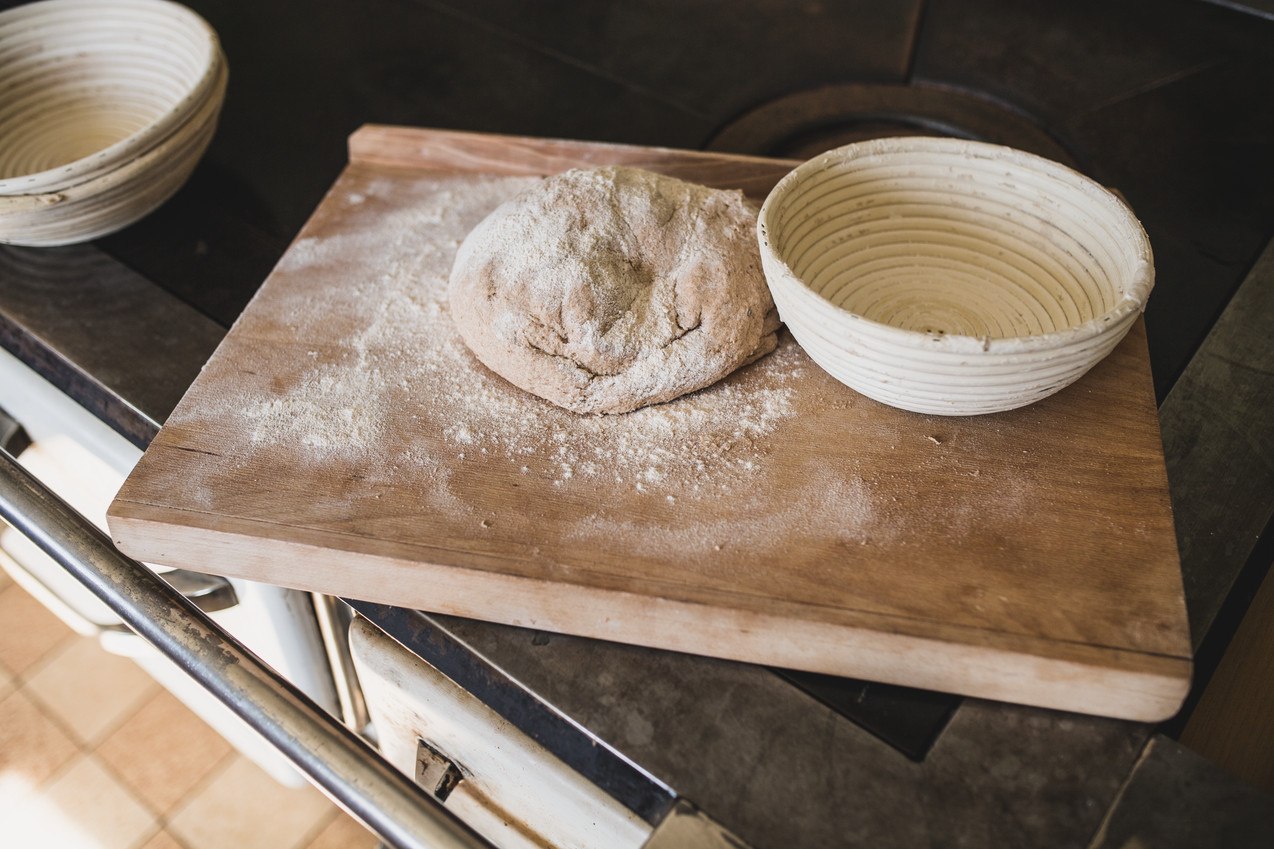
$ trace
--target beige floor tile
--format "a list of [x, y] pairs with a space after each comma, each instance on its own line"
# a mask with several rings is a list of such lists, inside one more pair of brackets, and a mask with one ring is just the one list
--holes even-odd
[[0, 591], [0, 664], [14, 674], [20, 675], [57, 646], [69, 640], [73, 635], [69, 628], [16, 584], [12, 584]]
[[12, 579], [4, 569], [0, 569], [0, 591], [2, 591], [13, 583]]
[[144, 844], [140, 849], [186, 849], [167, 829], [159, 832]]
[[70, 767], [63, 771], [40, 792], [32, 794], [10, 793], [0, 800], [4, 845], [19, 847], [49, 846], [61, 849], [129, 849], [138, 845], [158, 827], [151, 813], [122, 786], [92, 755], [81, 755]]
[[91, 638], [77, 638], [40, 663], [27, 677], [26, 688], [69, 728], [85, 744], [94, 745], [135, 711], [159, 690], [159, 685], [131, 660], [106, 652]]
[[97, 749], [97, 754], [119, 774], [138, 796], [160, 814], [166, 814], [220, 763], [232, 749], [225, 740], [170, 693], [163, 689], [104, 740]]
[[15, 683], [13, 675], [4, 667], [0, 665], [0, 700], [6, 697], [15, 688]]
[[344, 813], [338, 811], [337, 816], [304, 849], [376, 849], [380, 841], [356, 821]]
[[230, 758], [228, 766], [177, 808], [169, 818], [169, 830], [190, 849], [294, 849], [305, 846], [331, 814], [332, 804], [310, 786], [297, 789], [283, 787], [246, 759], [236, 754]]
[[17, 785], [39, 786], [78, 753], [76, 744], [59, 726], [42, 714], [40, 706], [29, 698], [23, 689], [17, 689], [0, 702], [0, 777], [10, 778]]

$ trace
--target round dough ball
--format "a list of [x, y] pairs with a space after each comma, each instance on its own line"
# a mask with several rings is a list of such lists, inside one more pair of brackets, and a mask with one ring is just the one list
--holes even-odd
[[620, 413], [672, 399], [710, 384], [775, 349], [778, 317], [761, 269], [755, 234], [756, 212], [738, 191], [716, 190], [634, 168], [576, 169], [554, 176], [498, 207], [470, 233], [459, 248], [450, 276], [450, 311], [466, 344], [483, 364], [522, 389], [579, 413]]

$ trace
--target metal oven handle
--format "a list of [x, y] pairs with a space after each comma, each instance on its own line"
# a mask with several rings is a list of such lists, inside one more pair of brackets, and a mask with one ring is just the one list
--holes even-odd
[[144, 566], [118, 552], [103, 533], [29, 474], [7, 451], [0, 451], [0, 517], [26, 536], [108, 605], [126, 624], [161, 651], [254, 728], [327, 795], [387, 843], [401, 849], [490, 849], [490, 844], [352, 733], [243, 647], [188, 600]]

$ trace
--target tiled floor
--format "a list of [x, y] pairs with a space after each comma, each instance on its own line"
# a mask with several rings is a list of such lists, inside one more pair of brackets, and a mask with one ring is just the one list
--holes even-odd
[[241, 755], [131, 661], [104, 652], [95, 641], [75, 635], [0, 571], [0, 846], [53, 847], [60, 849], [373, 849], [376, 840], [314, 790], [283, 788]]

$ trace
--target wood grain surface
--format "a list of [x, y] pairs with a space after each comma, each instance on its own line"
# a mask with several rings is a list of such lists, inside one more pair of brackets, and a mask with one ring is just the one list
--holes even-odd
[[542, 175], [580, 164], [624, 162], [762, 196], [791, 163], [725, 155], [370, 126], [353, 135], [349, 165], [164, 427], [109, 510], [116, 545], [139, 559], [346, 596], [574, 634], [1117, 717], [1157, 721], [1178, 709], [1189, 682], [1191, 650], [1145, 339], [1140, 323], [1114, 353], [1073, 386], [1031, 407], [981, 418], [938, 418], [896, 411], [858, 395], [824, 374], [786, 337], [777, 352], [701, 393], [630, 416], [580, 418], [526, 395], [481, 368], [454, 338], [442, 292], [457, 240], [490, 209]]

